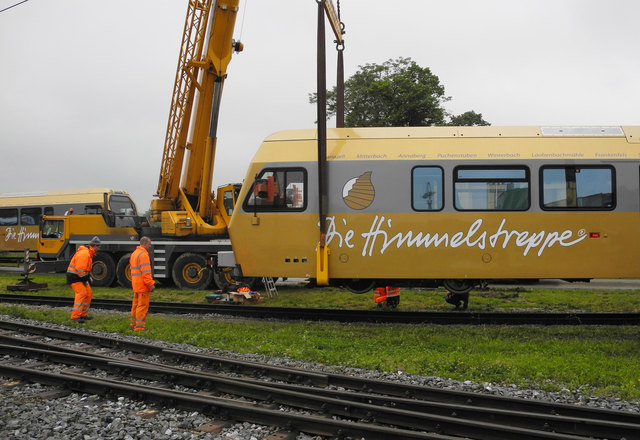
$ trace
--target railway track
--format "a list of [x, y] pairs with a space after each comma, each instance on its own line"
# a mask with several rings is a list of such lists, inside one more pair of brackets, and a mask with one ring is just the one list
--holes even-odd
[[[385, 309], [377, 310], [359, 310], [271, 307], [246, 305], [220, 304], [198, 304], [163, 302], [150, 302], [150, 313], [191, 314], [216, 314], [265, 319], [356, 322], [399, 323], [415, 324], [419, 323], [450, 324], [503, 325], [635, 325], [640, 324], [640, 313], [586, 313], [564, 312], [465, 312], [461, 311], [443, 312], [406, 312]], [[74, 298], [17, 294], [0, 294], [0, 303], [12, 303], [49, 306], [54, 307], [71, 307]], [[92, 308], [116, 310], [128, 312], [131, 306], [130, 300], [92, 299]]]
[[386, 439], [549, 439], [564, 440], [588, 438], [640, 440], [640, 415], [633, 413], [440, 389], [248, 362], [200, 353], [165, 348], [142, 342], [77, 331], [0, 320], [0, 375], [63, 388], [80, 393], [96, 394], [114, 398], [124, 396], [164, 406], [193, 410], [218, 418], [279, 426], [286, 430], [335, 437], [347, 436]]

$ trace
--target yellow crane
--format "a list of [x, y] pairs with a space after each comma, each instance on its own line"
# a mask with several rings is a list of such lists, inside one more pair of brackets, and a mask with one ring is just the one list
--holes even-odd
[[[239, 0], [189, 0], [174, 86], [157, 190], [151, 205], [150, 225], [132, 209], [123, 211], [106, 198], [99, 212], [68, 216], [45, 216], [38, 243], [38, 255], [61, 268], [69, 260], [78, 245], [86, 243], [87, 238], [98, 235], [102, 242], [101, 250], [94, 260], [93, 278], [96, 286], [109, 286], [116, 280], [123, 286], [131, 285], [128, 258], [140, 236], [147, 235], [152, 239], [152, 256], [155, 279], [172, 279], [177, 286], [184, 288], [205, 288], [214, 280], [219, 287], [231, 280], [228, 272], [219, 270], [217, 264], [218, 253], [232, 248], [227, 234], [230, 219], [241, 184], [230, 184], [211, 190], [217, 140], [217, 128], [222, 93], [228, 66], [234, 52], [241, 52], [243, 45], [232, 38], [239, 9]], [[328, 17], [341, 44], [341, 26], [331, 0], [322, 0]], [[54, 239], [42, 232], [46, 228], [58, 231]]]
[[[178, 64], [156, 197], [151, 204], [151, 221], [161, 221], [162, 233], [173, 236], [226, 234], [228, 216], [222, 206], [217, 206], [215, 195], [211, 189], [217, 139], [216, 135], [222, 91], [227, 74], [227, 67], [234, 52], [242, 51], [242, 43], [233, 40], [233, 33], [240, 0], [190, 1]], [[225, 191], [233, 191], [233, 186], [228, 186]]]

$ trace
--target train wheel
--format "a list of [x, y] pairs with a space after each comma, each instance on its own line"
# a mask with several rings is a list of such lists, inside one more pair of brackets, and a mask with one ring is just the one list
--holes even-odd
[[116, 274], [119, 285], [126, 288], [132, 288], [131, 275], [131, 270], [129, 261], [131, 254], [129, 253], [121, 257], [118, 262], [116, 270]]
[[449, 291], [456, 294], [465, 294], [469, 292], [473, 287], [473, 283], [467, 280], [453, 279], [443, 280], [443, 286]]
[[107, 287], [111, 285], [115, 279], [116, 271], [115, 263], [113, 258], [110, 254], [99, 252], [94, 257], [91, 271], [92, 285], [98, 287]]
[[219, 290], [223, 290], [225, 285], [234, 285], [240, 283], [246, 284], [249, 288], [253, 289], [253, 288], [256, 283], [257, 278], [250, 277], [246, 277], [237, 279], [232, 276], [232, 268], [224, 267], [226, 268], [216, 268], [213, 275], [213, 279], [214, 283]]
[[172, 278], [177, 287], [184, 289], [204, 289], [209, 286], [213, 277], [213, 272], [212, 268], [208, 267], [204, 257], [198, 254], [186, 253], [178, 257], [172, 267]]
[[375, 281], [368, 279], [353, 279], [344, 284], [347, 289], [353, 293], [360, 294], [365, 293], [369, 291], [375, 287]]

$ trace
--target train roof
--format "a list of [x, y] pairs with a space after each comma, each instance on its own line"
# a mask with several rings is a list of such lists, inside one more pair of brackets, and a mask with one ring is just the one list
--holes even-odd
[[120, 191], [107, 188], [88, 188], [90, 189], [59, 190], [32, 192], [10, 193], [0, 193], [0, 206], [23, 206], [64, 203], [102, 203], [104, 199], [103, 194], [120, 194], [128, 196], [130, 195], [124, 191]]
[[[382, 127], [360, 128], [327, 128], [327, 157], [329, 161], [352, 160], [412, 160], [535, 159], [640, 159], [640, 126], [552, 126], [506, 127], [495, 126], [479, 127]], [[279, 131], [267, 137], [254, 158], [254, 162], [272, 162], [317, 161], [317, 130], [313, 129]]]
[[[327, 128], [327, 140], [352, 139], [394, 139], [417, 138], [456, 138], [465, 137], [469, 138], [530, 137], [534, 138], [541, 137], [626, 137], [629, 142], [640, 143], [640, 126], [500, 126], [444, 126], [432, 127], [373, 127], [351, 128]], [[317, 140], [317, 129], [300, 129], [298, 130], [287, 130], [274, 133], [266, 138], [264, 142], [290, 140]]]

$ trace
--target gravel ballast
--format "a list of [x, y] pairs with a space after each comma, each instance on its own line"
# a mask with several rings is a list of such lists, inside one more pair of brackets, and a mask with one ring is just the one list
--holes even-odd
[[[0, 439], [53, 439], [68, 440], [111, 439], [125, 440], [144, 439], [211, 439], [264, 440], [283, 429], [246, 423], [236, 423], [217, 420], [197, 412], [162, 408], [122, 397], [112, 400], [93, 395], [73, 393], [67, 394], [59, 392], [56, 388], [35, 384], [26, 384], [7, 377], [0, 377]], [[488, 383], [481, 384], [468, 381], [457, 381], [443, 378], [411, 375], [400, 372], [387, 373], [343, 367], [301, 362], [286, 358], [216, 351], [211, 354], [267, 364], [342, 374], [401, 383], [504, 396], [557, 402], [640, 413], [640, 402], [598, 397], [584, 397], [581, 390], [553, 393], [531, 389], [522, 389], [515, 386], [498, 386]], [[202, 349], [182, 344], [170, 344], [160, 341], [144, 340], [150, 344], [203, 353]], [[4, 315], [3, 319], [38, 325], [48, 325], [54, 328], [65, 328], [58, 325], [11, 318]], [[301, 440], [322, 439], [317, 436], [298, 434], [295, 439]], [[122, 336], [123, 339], [140, 340], [132, 336]], [[85, 330], [93, 334], [101, 334], [95, 331]]]

